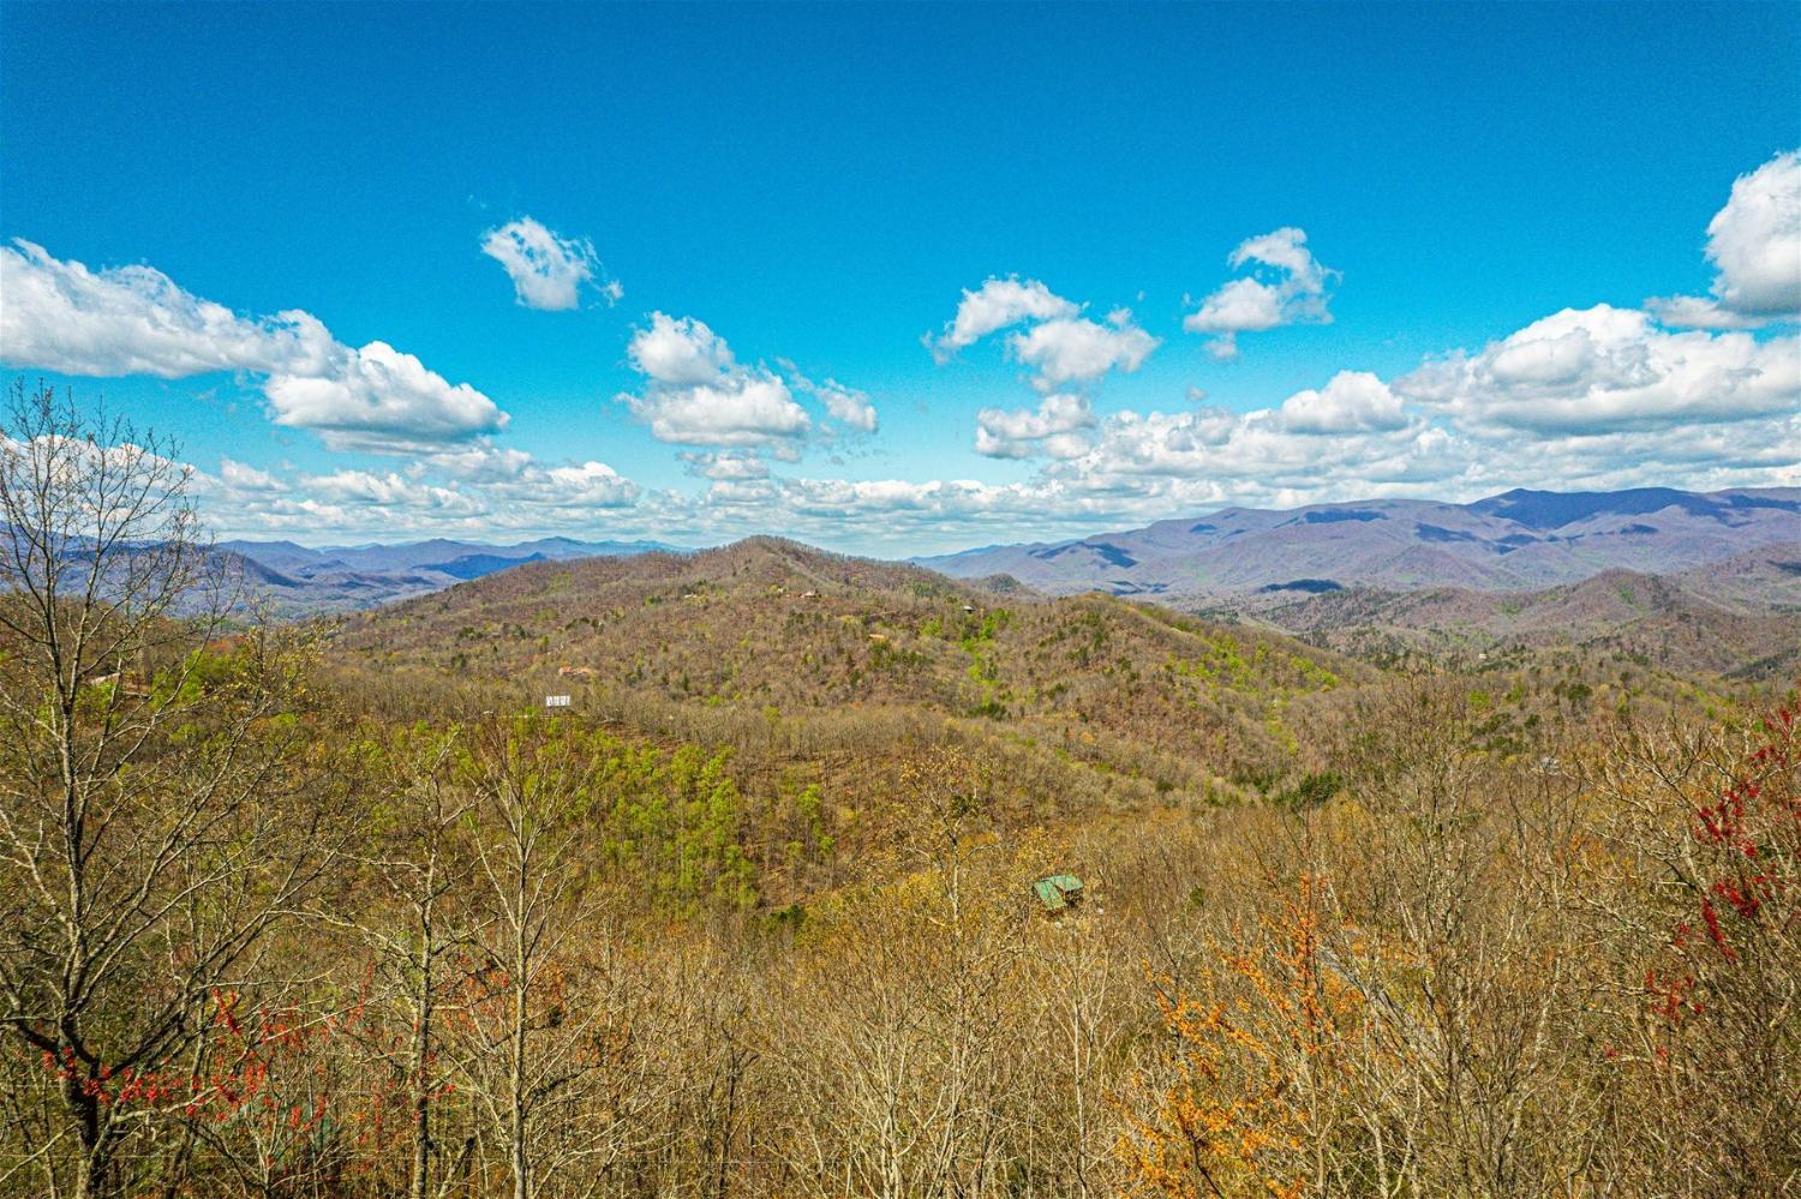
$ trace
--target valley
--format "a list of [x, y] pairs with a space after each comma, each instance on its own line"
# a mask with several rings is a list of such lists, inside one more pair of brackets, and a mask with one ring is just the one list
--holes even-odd
[[1801, 3], [1791, 0], [1451, 4], [361, 0], [0, 0], [0, 1199], [1801, 1199], [1801, 107]]
[[[1007, 575], [965, 579], [764, 536], [692, 552], [530, 543], [504, 552], [444, 543], [350, 552], [188, 542], [175, 506], [149, 505], [95, 537], [14, 519], [9, 586], [0, 591], [0, 884], [14, 919], [0, 940], [11, 1019], [33, 1051], [3, 1059], [0, 1179], [67, 1170], [150, 1194], [376, 1198], [404, 1194], [487, 1195], [528, 1174], [540, 1196], [1142, 1194], [1201, 1169], [1220, 1195], [1287, 1193], [1319, 1169], [1322, 1193], [1552, 1193], [1569, 1174], [1638, 1190], [1679, 1171], [1703, 1194], [1725, 1179], [1777, 1179], [1796, 1150], [1784, 1096], [1796, 1043], [1773, 1011], [1795, 987], [1796, 613], [1781, 505], [1748, 508], [1755, 546], [1664, 574], [1616, 568], [1539, 590], [1351, 585], [1318, 547], [1282, 566], [1318, 583], [1254, 589], [1212, 609], [1190, 594], [1043, 593]], [[261, 555], [261, 570], [339, 590], [284, 620], [227, 554]], [[419, 593], [343, 612], [346, 571]], [[90, 929], [68, 974], [53, 929]], [[75, 811], [65, 842], [29, 840]]]

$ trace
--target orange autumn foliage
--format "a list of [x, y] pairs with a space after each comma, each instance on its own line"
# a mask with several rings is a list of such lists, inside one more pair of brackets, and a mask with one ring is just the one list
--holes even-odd
[[1304, 873], [1276, 916], [1262, 920], [1262, 937], [1242, 949], [1215, 945], [1217, 966], [1185, 993], [1167, 978], [1157, 985], [1164, 1028], [1175, 1042], [1170, 1078], [1154, 1095], [1149, 1116], [1132, 1118], [1117, 1148], [1127, 1174], [1127, 1194], [1186, 1199], [1206, 1196], [1259, 1195], [1296, 1199], [1311, 1188], [1310, 1147], [1332, 1131], [1331, 1097], [1349, 1069], [1347, 1051], [1359, 1038], [1363, 996], [1332, 965], [1325, 942], [1325, 879]]

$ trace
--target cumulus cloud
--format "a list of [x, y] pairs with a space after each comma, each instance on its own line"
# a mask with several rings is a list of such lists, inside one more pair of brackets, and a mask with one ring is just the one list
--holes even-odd
[[992, 456], [1039, 459], [1041, 471], [1007, 493], [1040, 519], [1096, 527], [1167, 518], [1174, 514], [1233, 502], [1280, 506], [1375, 495], [1426, 495], [1458, 490], [1489, 449], [1454, 429], [1407, 411], [1405, 401], [1376, 375], [1341, 371], [1322, 387], [1296, 392], [1278, 405], [1241, 412], [1193, 402], [1176, 411], [1119, 411], [1098, 418], [1080, 396], [1050, 396], [1035, 410], [985, 410], [977, 415], [977, 449]]
[[[775, 528], [831, 544], [909, 551], [967, 543], [999, 522], [1020, 539], [1133, 524], [1228, 504], [1274, 506], [1405, 494], [1463, 500], [1521, 485], [1559, 488], [1801, 486], [1801, 338], [1748, 331], [1795, 312], [1793, 153], [1743, 177], [1707, 232], [1716, 277], [1711, 295], [1661, 301], [1651, 312], [1601, 306], [1557, 312], [1488, 344], [1430, 358], [1398, 377], [1353, 370], [1322, 372], [1315, 386], [1235, 412], [1176, 386], [1166, 410], [1096, 412], [1089, 387], [1113, 371], [1137, 371], [1158, 344], [1123, 308], [1101, 319], [1034, 280], [992, 278], [963, 295], [954, 317], [926, 341], [939, 362], [991, 336], [1040, 391], [1028, 407], [984, 407], [974, 417], [977, 454], [1021, 463], [1016, 480], [790, 478], [804, 447], [879, 428], [871, 397], [830, 377], [816, 383], [785, 359], [747, 364], [704, 322], [653, 312], [625, 354], [641, 385], [619, 398], [656, 438], [676, 445], [692, 482], [680, 491], [650, 491], [598, 460], [549, 464], [494, 442], [507, 417], [474, 387], [454, 384], [383, 341], [351, 349], [305, 311], [250, 317], [192, 295], [147, 266], [91, 271], [24, 242], [0, 248], [0, 356], [73, 374], [139, 373], [171, 379], [225, 370], [254, 378], [278, 424], [315, 430], [334, 446], [412, 451], [407, 469], [298, 472], [225, 459], [195, 483], [221, 532], [315, 538], [566, 533], [662, 537], [694, 544]], [[1207, 297], [1184, 323], [1231, 353], [1238, 333], [1326, 319], [1333, 273], [1314, 260], [1299, 229], [1247, 240], [1230, 258], [1245, 273]], [[597, 270], [572, 288], [604, 288]]]
[[392, 452], [414, 450], [504, 427], [508, 420], [485, 395], [467, 384], [452, 384], [423, 365], [417, 357], [397, 351], [385, 342], [374, 341], [357, 350], [340, 347], [328, 372], [319, 374], [275, 373], [265, 381], [264, 388], [276, 424], [313, 430], [332, 448]]
[[1009, 338], [1008, 346], [1012, 357], [1037, 371], [1032, 385], [1044, 393], [1063, 387], [1091, 383], [1115, 369], [1128, 373], [1136, 371], [1160, 342], [1133, 323], [1129, 310], [1117, 309], [1104, 325], [1084, 318], [1059, 318], [1043, 322]]
[[553, 532], [594, 533], [598, 524], [630, 520], [646, 499], [644, 489], [603, 462], [591, 461], [540, 464], [524, 452], [480, 443], [422, 457], [403, 470], [380, 471], [347, 469], [324, 472], [279, 472], [254, 468], [225, 457], [216, 473], [194, 472], [195, 490], [210, 524], [221, 534], [240, 536], [295, 536], [311, 541], [332, 537], [395, 539], [437, 535], [492, 537], [512, 530], [529, 536]]
[[456, 480], [473, 483], [498, 482], [519, 478], [534, 462], [530, 454], [521, 450], [496, 446], [489, 438], [478, 442], [436, 451], [422, 461], [426, 466], [437, 469]]
[[1151, 520], [1233, 504], [1273, 507], [1387, 497], [1409, 497], [1466, 501], [1520, 486], [1569, 491], [1664, 486], [1710, 489], [1801, 485], [1801, 415], [1783, 414], [1730, 426], [1711, 425], [1536, 439], [1417, 420], [1400, 430], [1319, 438], [1291, 433], [1272, 420], [1250, 414], [1223, 414], [1212, 420], [1191, 414], [1123, 413], [1103, 421], [1094, 451], [1072, 461], [1052, 463], [1034, 484], [1043, 492], [1047, 511], [1068, 511], [1072, 524], [1083, 511], [1107, 511], [1106, 522]]
[[1322, 390], [1307, 389], [1293, 394], [1284, 401], [1279, 409], [1284, 428], [1291, 432], [1316, 435], [1402, 429], [1408, 423], [1401, 399], [1376, 375], [1367, 372], [1339, 371]]
[[956, 352], [997, 331], [1024, 324], [1028, 327], [1011, 335], [1006, 341], [1008, 356], [1036, 371], [1031, 384], [1042, 393], [1092, 384], [1113, 370], [1135, 372], [1161, 342], [1136, 325], [1128, 308], [1114, 309], [1103, 324], [1080, 315], [1083, 307], [1054, 294], [1039, 280], [989, 278], [975, 291], [965, 290], [955, 316], [938, 336], [926, 335], [925, 342], [939, 364], [947, 362]]
[[1409, 399], [1443, 407], [1461, 421], [1541, 432], [1589, 432], [1735, 420], [1794, 410], [1801, 405], [1801, 340], [1791, 336], [1760, 341], [1747, 332], [1666, 331], [1642, 311], [1600, 305], [1584, 310], [1565, 310], [1535, 322], [1475, 354], [1456, 353], [1427, 363], [1394, 384]]
[[1052, 293], [1042, 282], [1011, 277], [1005, 279], [990, 277], [976, 291], [964, 290], [955, 316], [938, 336], [926, 335], [925, 342], [941, 365], [958, 352], [990, 334], [1026, 321], [1045, 321], [1075, 317], [1080, 312], [1079, 306]]
[[862, 391], [847, 387], [829, 378], [809, 390], [824, 403], [831, 417], [847, 427], [865, 433], [874, 433], [878, 426], [878, 414], [868, 395]]
[[397, 472], [379, 473], [345, 469], [326, 474], [305, 476], [303, 483], [310, 498], [333, 505], [387, 509], [409, 509], [414, 512], [454, 518], [479, 516], [484, 510], [479, 500], [456, 489], [419, 481]]
[[1735, 181], [1726, 204], [1709, 222], [1706, 255], [1716, 270], [1709, 297], [1681, 296], [1650, 301], [1648, 306], [1665, 324], [1704, 328], [1743, 328], [1778, 320], [1801, 319], [1801, 151], [1788, 151]]
[[765, 374], [747, 372], [724, 377], [717, 383], [682, 386], [654, 385], [642, 395], [625, 395], [625, 402], [658, 440], [685, 445], [758, 446], [804, 437], [812, 424], [781, 379]]
[[770, 476], [769, 465], [755, 453], [739, 451], [717, 451], [713, 452], [684, 452], [680, 456], [688, 472], [695, 476], [718, 482], [741, 482], [765, 479]]
[[[627, 347], [628, 361], [647, 380], [639, 393], [621, 393], [617, 398], [660, 440], [682, 445], [753, 449], [778, 458], [795, 459], [813, 434], [829, 440], [840, 429], [864, 435], [876, 431], [879, 416], [868, 394], [830, 378], [816, 383], [785, 359], [777, 359], [784, 373], [739, 362], [727, 342], [700, 320], [654, 312], [647, 327], [636, 330]], [[821, 427], [795, 397], [796, 391], [819, 402], [830, 424]]]
[[877, 410], [867, 393], [847, 386], [830, 377], [817, 383], [803, 375], [792, 362], [782, 360], [781, 365], [792, 379], [795, 388], [816, 399], [825, 406], [828, 416], [842, 426], [856, 433], [871, 434], [877, 431], [879, 423]]
[[972, 480], [937, 479], [924, 481], [894, 479], [858, 480], [791, 478], [777, 481], [766, 490], [767, 501], [783, 512], [791, 527], [827, 530], [858, 529], [879, 537], [905, 535], [925, 529], [962, 526], [988, 518], [1006, 517], [1014, 528], [1028, 528], [1051, 513], [1064, 517], [1085, 502], [1080, 497], [1052, 498], [1059, 488], [1053, 483], [988, 484]]
[[220, 477], [225, 484], [238, 491], [271, 494], [285, 490], [285, 485], [271, 473], [226, 457], [221, 459]]
[[634, 369], [659, 383], [682, 385], [709, 383], [735, 366], [735, 359], [726, 343], [705, 324], [692, 318], [673, 318], [661, 312], [654, 312], [649, 328], [636, 331], [628, 346], [628, 356]]
[[1266, 495], [1277, 490], [1306, 495], [1351, 482], [1367, 492], [1438, 481], [1454, 476], [1461, 470], [1468, 450], [1443, 431], [1422, 422], [1326, 437], [1290, 428], [1282, 410], [1262, 409], [1246, 413], [1209, 408], [1176, 412], [1119, 412], [1103, 421], [1091, 449], [1082, 456], [1054, 466], [1051, 471], [1069, 484], [1096, 491], [1129, 491], [1155, 479], [1200, 482], [1219, 488], [1221, 495]]
[[1765, 319], [1743, 315], [1724, 307], [1713, 298], [1696, 296], [1676, 296], [1649, 299], [1645, 309], [1661, 323], [1672, 328], [1693, 328], [1718, 330], [1759, 328], [1768, 323]]
[[1061, 515], [1064, 527], [1104, 527], [1230, 504], [1281, 507], [1391, 495], [1467, 500], [1517, 486], [1567, 490], [1660, 486], [1710, 488], [1801, 484], [1801, 345], [1795, 338], [1758, 340], [1746, 333], [1669, 332], [1641, 312], [1603, 307], [1555, 314], [1481, 350], [1435, 358], [1401, 379], [1385, 380], [1369, 372], [1340, 371], [1318, 389], [1301, 390], [1273, 406], [1243, 411], [1191, 404], [1176, 411], [1118, 411], [1097, 420], [1085, 405], [1055, 396], [1035, 410], [985, 410], [977, 415], [977, 448], [991, 456], [1040, 459], [1040, 473], [1017, 486], [1046, 514]]
[[332, 349], [332, 340], [322, 325], [304, 313], [292, 312], [259, 321], [240, 317], [222, 305], [191, 295], [162, 273], [144, 265], [92, 271], [80, 262], [58, 260], [35, 243], [18, 239], [0, 249], [0, 353], [9, 363], [41, 367], [73, 375], [100, 376], [149, 375], [167, 379], [225, 370], [268, 372], [288, 363], [309, 362], [319, 369]]
[[[517, 304], [539, 310], [570, 310], [579, 306], [582, 287], [594, 283], [603, 269], [590, 240], [562, 237], [528, 215], [486, 232], [481, 241], [482, 252], [500, 263], [514, 285]], [[609, 305], [623, 297], [623, 289], [616, 280], [606, 280], [597, 289]]]
[[1055, 393], [1044, 398], [1035, 410], [1006, 410], [987, 407], [978, 413], [975, 451], [987, 457], [1020, 459], [1035, 457], [1072, 458], [1086, 451], [1089, 443], [1081, 432], [1094, 427], [1095, 419], [1086, 396]]
[[[528, 466], [512, 481], [498, 484], [488, 489], [491, 497], [523, 512], [535, 513], [546, 524], [557, 525], [572, 514], [577, 520], [599, 509], [625, 508], [635, 504], [643, 493], [640, 486], [604, 463], [591, 461], [549, 466]], [[550, 513], [560, 514], [555, 520]]]
[[1801, 486], [1801, 412], [1789, 412], [1730, 423], [1705, 423], [1548, 436], [1525, 441], [1500, 431], [1471, 430], [1471, 437], [1480, 441], [1484, 468], [1471, 474], [1480, 482], [1466, 490], [1487, 493], [1515, 486], [1537, 486], [1555, 490], [1605, 490], [1630, 487], [1677, 486], [1703, 491], [1735, 487]]
[[703, 323], [692, 318], [676, 318], [653, 312], [650, 327], [636, 331], [627, 349], [631, 364], [648, 379], [642, 393], [618, 396], [657, 439], [678, 444], [721, 447], [773, 446], [806, 438], [813, 424], [782, 378], [763, 368], [740, 365], [725, 341]]
[[1202, 300], [1199, 308], [1183, 320], [1186, 331], [1216, 335], [1208, 344], [1209, 353], [1225, 361], [1238, 357], [1237, 335], [1295, 323], [1330, 323], [1328, 287], [1338, 273], [1320, 264], [1307, 247], [1305, 231], [1295, 227], [1285, 227], [1242, 242], [1227, 259], [1233, 270], [1251, 264], [1265, 268], [1262, 278], [1252, 274], [1228, 282]]
[[469, 438], [503, 429], [509, 418], [485, 395], [468, 384], [452, 384], [411, 355], [375, 340], [358, 349], [339, 343], [320, 320], [301, 310], [288, 310], [267, 318], [248, 318], [188, 292], [153, 267], [133, 266], [94, 271], [79, 262], [58, 260], [34, 243], [17, 240], [0, 250], [0, 357], [12, 364], [88, 376], [148, 375], [168, 379], [225, 371], [261, 375], [272, 418], [279, 424], [317, 431], [332, 447], [398, 451]]
[[1425, 420], [1405, 412], [1403, 399], [1373, 373], [1343, 371], [1321, 388], [1298, 391], [1275, 407], [1242, 412], [1201, 405], [1174, 412], [1117, 412], [1098, 422], [1085, 396], [1066, 394], [1049, 395], [1035, 410], [983, 409], [977, 416], [976, 450], [986, 456], [1018, 459], [1041, 458], [1064, 463], [1060, 476], [1066, 481], [1166, 475], [1172, 477], [1245, 477], [1281, 475], [1306, 483], [1310, 471], [1340, 462], [1368, 463], [1394, 457], [1398, 446], [1420, 451], [1436, 447], [1431, 439], [1419, 442]]

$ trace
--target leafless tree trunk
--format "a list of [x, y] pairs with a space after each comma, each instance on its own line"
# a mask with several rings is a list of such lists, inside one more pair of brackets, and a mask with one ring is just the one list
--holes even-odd
[[237, 985], [254, 948], [316, 876], [328, 841], [317, 826], [283, 841], [288, 735], [271, 733], [269, 718], [287, 708], [298, 660], [279, 640], [252, 629], [227, 647], [212, 646], [233, 599], [198, 536], [189, 476], [169, 445], [122, 422], [92, 421], [44, 387], [29, 392], [19, 383], [0, 431], [0, 883], [9, 917], [0, 931], [0, 1023], [42, 1057], [61, 1082], [66, 1125], [78, 1147], [70, 1188], [81, 1199], [117, 1193], [120, 1141], [152, 1114], [147, 1105], [115, 1101], [128, 1080], [172, 1069], [204, 1032], [209, 992]]
[[534, 1199], [547, 1193], [590, 1193], [633, 1134], [633, 1115], [642, 1098], [631, 1083], [648, 1058], [635, 1047], [636, 985], [622, 980], [604, 912], [583, 890], [576, 814], [594, 793], [593, 765], [579, 745], [551, 738], [540, 744], [543, 730], [526, 723], [479, 730], [473, 756], [479, 906], [483, 916], [472, 936], [472, 955], [458, 1027], [457, 1063], [498, 1142], [514, 1199]]
[[355, 930], [374, 949], [387, 996], [410, 1031], [400, 1068], [407, 1082], [410, 1140], [407, 1199], [428, 1199], [441, 1155], [433, 1116], [447, 1073], [439, 1063], [441, 1004], [449, 970], [447, 959], [471, 943], [459, 909], [465, 862], [458, 857], [459, 826], [471, 812], [474, 800], [450, 778], [460, 741], [455, 730], [445, 734], [425, 734], [419, 744], [404, 742], [396, 749], [397, 793], [390, 802], [396, 821], [387, 838], [392, 847], [365, 862], [389, 891], [397, 910], [392, 920], [374, 920], [358, 914], [333, 914], [334, 922]]

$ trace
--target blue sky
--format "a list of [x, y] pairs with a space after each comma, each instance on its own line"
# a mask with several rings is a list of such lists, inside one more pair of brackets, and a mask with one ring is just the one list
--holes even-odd
[[1237, 503], [1274, 506], [1388, 494], [1465, 499], [1515, 486], [1801, 486], [1801, 104], [1801, 10], [1793, 6], [845, 6], [3, 5], [0, 14], [0, 354], [10, 375], [46, 376], [178, 437], [218, 532], [325, 542], [426, 536], [651, 536], [690, 544], [774, 531], [843, 549], [895, 554], [1090, 531]]

